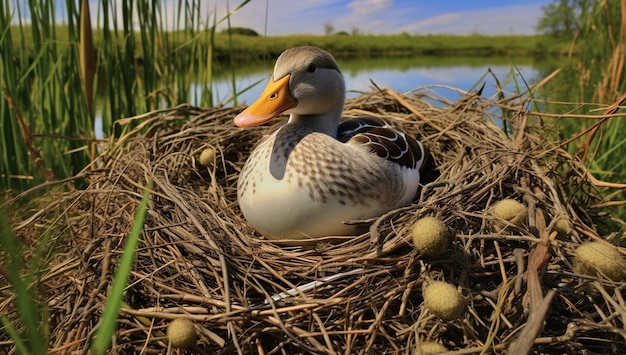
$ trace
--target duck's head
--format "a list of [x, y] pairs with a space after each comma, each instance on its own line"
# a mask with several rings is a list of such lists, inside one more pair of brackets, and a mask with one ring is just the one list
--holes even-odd
[[290, 113], [290, 122], [314, 121], [318, 120], [331, 121], [329, 125], [337, 125], [341, 115], [345, 98], [345, 85], [343, 77], [335, 60], [329, 52], [313, 46], [304, 46], [289, 49], [283, 52], [276, 61], [272, 77], [260, 97], [245, 110], [235, 117], [234, 122], [238, 127], [247, 127], [259, 125], [267, 122], [278, 115], [284, 112]]

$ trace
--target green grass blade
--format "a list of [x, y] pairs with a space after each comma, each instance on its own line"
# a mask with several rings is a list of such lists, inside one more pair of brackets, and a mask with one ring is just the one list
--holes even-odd
[[234, 102], [235, 98], [239, 95], [241, 95], [245, 93], [255, 87], [267, 81], [267, 79], [265, 78], [261, 78], [248, 86], [242, 89], [235, 93], [234, 92], [232, 97], [224, 101], [223, 104], [228, 104], [233, 103], [234, 106]]
[[[0, 213], [0, 234], [3, 236], [0, 240], [0, 246], [5, 253], [7, 261], [5, 260], [7, 266], [10, 279], [15, 296], [15, 300], [21, 321], [26, 329], [26, 337], [27, 343], [23, 341], [15, 329], [11, 332], [11, 328], [3, 324], [4, 328], [8, 331], [16, 344], [28, 350], [20, 353], [45, 354], [47, 351], [47, 341], [41, 332], [42, 322], [38, 312], [40, 308], [32, 291], [27, 285], [32, 284], [30, 277], [21, 275], [24, 265], [20, 248], [21, 243], [13, 232], [7, 219], [5, 213]], [[5, 323], [5, 318], [3, 317], [1, 322]]]
[[28, 354], [30, 351], [25, 343], [21, 338], [15, 327], [11, 324], [7, 318], [3, 316], [4, 317], [0, 317], [0, 321], [3, 328], [13, 341], [15, 346], [15, 348], [18, 354]]
[[134, 219], [119, 266], [111, 286], [111, 290], [106, 303], [100, 323], [96, 331], [95, 338], [91, 346], [92, 354], [105, 354], [110, 345], [112, 337], [117, 327], [117, 319], [119, 310], [121, 306], [125, 288], [126, 288], [136, 249], [142, 232], [149, 199], [153, 183], [151, 178], [145, 186], [141, 202]]
[[90, 14], [89, 3], [87, 0], [82, 0], [80, 7], [80, 31], [79, 54], [81, 71], [83, 78], [84, 93], [88, 110], [92, 116], [94, 112], [93, 101], [94, 98], [93, 91], [94, 76], [96, 71], [96, 66], [95, 51], [93, 41], [93, 33]]

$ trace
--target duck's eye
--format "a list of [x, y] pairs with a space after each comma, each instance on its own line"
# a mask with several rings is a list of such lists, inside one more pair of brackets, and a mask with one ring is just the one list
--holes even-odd
[[316, 70], [317, 69], [315, 64], [310, 64], [307, 69], [308, 72], [311, 73], [315, 72]]

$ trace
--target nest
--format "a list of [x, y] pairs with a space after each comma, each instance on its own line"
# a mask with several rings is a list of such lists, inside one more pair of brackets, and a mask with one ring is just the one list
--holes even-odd
[[[237, 206], [236, 193], [237, 176], [254, 144], [276, 126], [240, 130], [231, 123], [239, 108], [202, 109], [185, 105], [119, 121], [128, 132], [112, 143], [85, 174], [90, 180], [87, 188], [55, 194], [54, 200], [14, 229], [27, 241], [47, 231], [56, 253], [43, 284], [50, 315], [50, 349], [62, 352], [87, 352], [147, 180], [154, 180], [149, 206], [111, 353], [164, 353], [168, 347], [164, 329], [175, 317], [193, 320], [199, 337], [191, 353], [328, 354], [418, 353], [419, 344], [432, 340], [457, 353], [577, 353], [584, 351], [611, 353], [625, 348], [623, 286], [607, 278], [577, 274], [573, 268], [573, 250], [586, 239], [601, 239], [578, 197], [583, 191], [588, 203], [594, 192], [583, 167], [557, 143], [551, 143], [538, 117], [529, 115], [520, 96], [490, 100], [469, 92], [457, 102], [448, 102], [424, 88], [405, 95], [381, 89], [347, 101], [345, 117], [371, 115], [383, 117], [421, 140], [432, 154], [437, 173], [430, 176], [413, 204], [362, 224], [370, 226], [365, 234], [337, 240], [320, 240], [305, 246], [283, 246], [262, 238], [246, 223]], [[460, 318], [442, 321], [423, 306], [422, 287], [435, 279], [455, 284], [468, 305]], [[452, 242], [448, 253], [432, 258], [422, 257], [411, 244], [411, 227], [423, 216], [436, 216], [450, 229]], [[507, 197], [526, 204], [529, 219], [522, 226], [506, 225], [490, 212], [491, 205]], [[214, 150], [214, 158], [201, 166], [197, 157], [206, 149]], [[496, 121], [514, 129], [504, 130]]]

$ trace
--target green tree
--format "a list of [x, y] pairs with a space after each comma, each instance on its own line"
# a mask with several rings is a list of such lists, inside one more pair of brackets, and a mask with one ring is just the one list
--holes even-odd
[[222, 33], [227, 34], [229, 33], [234, 35], [255, 36], [259, 36], [259, 34], [254, 30], [249, 28], [239, 27], [230, 27], [232, 28], [227, 28], [223, 30], [222, 29]]
[[542, 6], [543, 15], [540, 19], [536, 27], [538, 32], [551, 35], [560, 38], [573, 39], [582, 26], [582, 21], [586, 18], [591, 6], [591, 1], [585, 0], [557, 0], [553, 3]]
[[334, 33], [335, 31], [335, 27], [331, 22], [327, 22], [325, 23], [324, 24], [324, 31], [326, 35], [330, 35]]
[[578, 54], [576, 64], [576, 69], [579, 73], [581, 88], [588, 89], [579, 93], [579, 101], [584, 102], [613, 103], [626, 89], [626, 74], [624, 60], [626, 56], [626, 0], [555, 0], [554, 2], [543, 7], [544, 14], [536, 27], [540, 32], [572, 40]]

